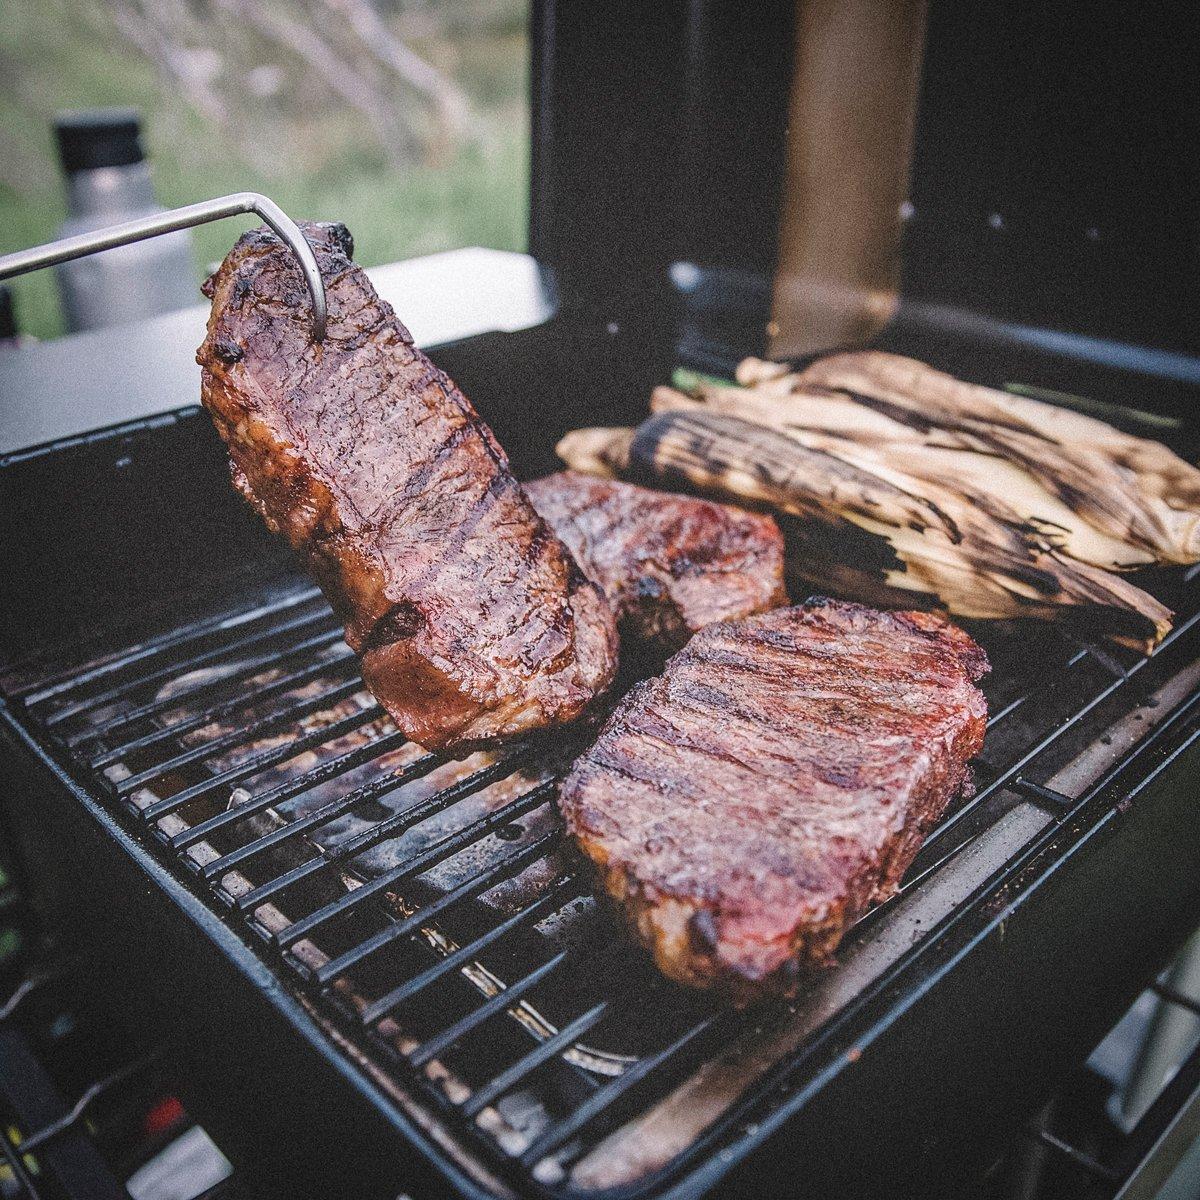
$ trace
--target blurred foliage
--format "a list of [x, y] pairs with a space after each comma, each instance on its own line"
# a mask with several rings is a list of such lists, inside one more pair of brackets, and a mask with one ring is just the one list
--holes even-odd
[[[528, 149], [527, 0], [87, 0], [0, 0], [0, 253], [51, 239], [66, 213], [50, 123], [59, 109], [129, 104], [141, 109], [158, 199], [169, 207], [245, 188], [267, 193], [295, 218], [342, 219], [354, 234], [358, 261], [370, 265], [470, 244], [523, 250], [526, 238]], [[44, 338], [61, 329], [53, 276], [46, 271], [15, 283], [21, 328]], [[199, 270], [222, 258], [238, 231], [231, 221], [193, 231]]]

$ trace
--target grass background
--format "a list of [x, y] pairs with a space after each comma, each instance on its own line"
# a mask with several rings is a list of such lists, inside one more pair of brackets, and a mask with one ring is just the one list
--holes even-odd
[[[448, 148], [432, 146], [422, 97], [398, 90], [393, 99], [414, 137], [411, 162], [390, 162], [364, 118], [278, 47], [227, 30], [228, 57], [270, 68], [283, 81], [270, 96], [236, 95], [236, 129], [221, 128], [185, 100], [156, 63], [121, 36], [106, 0], [0, 0], [0, 253], [51, 240], [66, 213], [50, 122], [59, 109], [130, 104], [143, 110], [145, 140], [160, 202], [168, 207], [243, 189], [263, 191], [295, 218], [342, 219], [354, 233], [357, 259], [366, 266], [470, 244], [523, 250], [526, 240], [528, 159], [527, 0], [458, 0], [376, 3], [390, 25], [412, 48], [455, 79], [469, 101], [469, 134]], [[55, 336], [62, 328], [53, 273], [43, 272], [13, 282], [21, 329], [41, 337]], [[204, 268], [223, 257], [239, 231], [231, 220], [193, 230], [199, 284]], [[295, 13], [304, 13], [304, 0], [257, 0]], [[204, 14], [205, 0], [195, 0], [194, 9]]]

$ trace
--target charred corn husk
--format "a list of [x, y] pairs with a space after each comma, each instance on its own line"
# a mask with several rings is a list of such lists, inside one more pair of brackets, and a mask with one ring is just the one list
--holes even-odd
[[1159, 601], [1116, 572], [1152, 565], [1200, 560], [1200, 472], [1157, 443], [1127, 435], [1094, 418], [955, 380], [912, 360], [868, 352], [833, 356], [798, 372], [752, 359], [740, 365], [737, 388], [698, 380], [690, 393], [659, 387], [652, 398], [653, 417], [637, 429], [583, 430], [566, 436], [559, 454], [573, 469], [675, 482], [786, 515], [795, 576], [812, 585], [876, 603], [928, 602], [969, 618], [1088, 616], [1119, 640], [1148, 650], [1169, 630], [1171, 614]]
[[659, 387], [652, 396], [652, 412], [700, 410], [736, 417], [782, 433], [801, 444], [862, 465], [886, 477], [890, 472], [906, 479], [909, 488], [917, 479], [924, 489], [952, 482], [956, 490], [983, 503], [1002, 499], [1006, 514], [1029, 525], [1048, 545], [1076, 559], [1104, 568], [1121, 570], [1150, 565], [1158, 560], [1151, 550], [1095, 527], [1022, 466], [970, 445], [964, 437], [925, 434], [840, 393], [810, 388], [774, 398], [757, 394], [757, 389], [710, 389], [702, 399]]
[[1129, 435], [1098, 419], [1063, 408], [962, 381], [909, 358], [873, 351], [834, 355], [820, 359], [795, 376], [776, 377], [767, 383], [768, 389], [785, 389], [790, 378], [800, 385], [840, 393], [931, 438], [954, 439], [962, 448], [994, 456], [1022, 469], [1091, 526], [1147, 552], [1160, 563], [1192, 563], [1200, 560], [1200, 471], [1158, 442]]

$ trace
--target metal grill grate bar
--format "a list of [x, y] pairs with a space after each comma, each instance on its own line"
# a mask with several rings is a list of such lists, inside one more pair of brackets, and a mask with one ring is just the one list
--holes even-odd
[[[969, 815], [975, 812], [1002, 788], [1010, 786], [1023, 770], [1112, 695], [1143, 667], [1155, 659], [1145, 658], [1134, 664], [1122, 677], [1114, 679], [1081, 706], [1073, 709], [1071, 715], [1056, 725], [978, 792], [975, 797], [944, 820], [926, 836], [923, 846], [928, 847], [937, 843]], [[1185, 632], [1195, 627], [1200, 619], [1199, 613], [1180, 624], [1164, 641], [1158, 653]], [[1087, 654], [1080, 652], [1069, 660], [1068, 666], [1077, 665]]]
[[[508, 824], [549, 801], [556, 790], [556, 783], [549, 782], [537, 786], [529, 792], [499, 809], [480, 818], [438, 842], [413, 859], [375, 878], [291, 924], [274, 935], [274, 942], [281, 948], [287, 948], [302, 938], [310, 935], [323, 924], [345, 914], [372, 897], [431, 868], [500, 827]], [[252, 891], [238, 902], [240, 908], [251, 909], [263, 903]]]
[[354, 948], [319, 968], [314, 974], [318, 984], [327, 985], [354, 966], [385, 947], [428, 924], [443, 912], [461, 901], [477, 897], [492, 887], [513, 877], [549, 853], [562, 841], [562, 831], [555, 831], [542, 836], [529, 846], [510, 856], [499, 861], [413, 914], [360, 942]]
[[1075, 803], [1074, 799], [1060, 792], [1037, 783], [1019, 775], [1012, 779], [1009, 786], [1015, 791], [1027, 798], [1037, 801], [1049, 807], [1053, 811], [1062, 811]]
[[443, 811], [463, 798], [512, 774], [528, 758], [529, 750], [525, 749], [507, 759], [491, 765], [382, 822], [319, 858], [311, 860], [262, 885], [242, 899], [248, 902], [251, 896], [256, 896], [256, 904], [327, 867], [346, 862], [366, 850], [400, 835], [429, 817]]
[[[409, 744], [402, 733], [395, 731], [362, 746], [354, 747], [333, 759], [324, 762], [296, 777], [196, 824], [172, 837], [168, 842], [173, 849], [181, 850], [209, 837], [221, 829], [238, 823], [271, 807], [279, 805], [309, 789], [337, 778], [376, 758]], [[430, 756], [426, 756], [405, 768], [404, 772], [388, 773], [351, 792], [344, 799], [354, 798], [353, 804], [384, 794], [407, 779], [420, 777]]]
[[[206, 865], [202, 873], [206, 879], [212, 879], [249, 860], [337, 817], [359, 805], [392, 791], [430, 772], [445, 760], [435, 754], [426, 754], [393, 775], [386, 775], [361, 786], [301, 818], [295, 819], [279, 829], [270, 832]], [[172, 846], [188, 844], [208, 835], [197, 826], [172, 840]], [[213, 826], [223, 818], [244, 815], [234, 809], [202, 824]], [[269, 794], [250, 802], [257, 807], [270, 807], [263, 801], [281, 802]], [[286, 796], [292, 784], [274, 790]], [[355, 751], [343, 757], [349, 759]]]
[[507, 1010], [565, 963], [569, 957], [567, 951], [559, 951], [548, 961], [535, 968], [475, 1009], [421, 1044], [408, 1055], [409, 1064], [418, 1068], [437, 1057], [454, 1043], [493, 1017]]
[[599, 1088], [568, 1115], [554, 1124], [535, 1140], [520, 1157], [521, 1165], [530, 1170], [540, 1161], [561, 1147], [577, 1133], [605, 1113], [611, 1113], [615, 1105], [634, 1089], [646, 1083], [671, 1061], [691, 1050], [691, 1057], [703, 1052], [703, 1046], [717, 1040], [722, 1040], [735, 1026], [738, 1014], [728, 1011], [715, 1011], [707, 1014], [691, 1025], [661, 1050], [638, 1060], [621, 1075]]
[[227, 751], [287, 728], [298, 719], [323, 710], [352, 697], [363, 690], [361, 681], [356, 678], [338, 684], [319, 694], [281, 712], [270, 714], [249, 725], [195, 746], [116, 783], [116, 791], [119, 796], [125, 796], [166, 775], [200, 761], [211, 759]]
[[1044, 1144], [1064, 1156], [1088, 1174], [1099, 1180], [1115, 1185], [1119, 1180], [1118, 1174], [1095, 1158], [1067, 1142], [1047, 1129], [1036, 1130], [1035, 1136]]
[[144, 642], [131, 649], [83, 670], [69, 669], [25, 687], [15, 689], [11, 695], [30, 708], [61, 695], [80, 689], [171, 649], [199, 641], [217, 632], [246, 625], [267, 617], [274, 617], [289, 608], [311, 601], [320, 594], [318, 587], [306, 586], [294, 592], [284, 599], [231, 615], [227, 613], [187, 624]]
[[559, 909], [583, 890], [584, 884], [577, 876], [565, 875], [553, 883], [547, 892], [521, 910], [497, 924], [487, 932], [427, 969], [406, 980], [363, 1010], [362, 1018], [363, 1024], [374, 1024], [438, 980], [474, 960], [497, 942]]
[[463, 1114], [472, 1119], [484, 1108], [506, 1093], [537, 1068], [571, 1046], [575, 1041], [592, 1029], [614, 1009], [615, 1000], [606, 997], [593, 1005], [582, 1014], [563, 1027], [560, 1031], [537, 1046], [472, 1094], [462, 1105]]
[[[95, 694], [70, 703], [48, 715], [43, 723], [54, 729], [69, 719], [112, 703], [137, 690], [172, 680], [246, 650], [279, 640], [289, 634], [319, 624], [329, 625], [331, 617], [328, 608], [323, 606], [318, 612], [294, 618], [247, 635], [232, 642], [201, 652], [182, 662], [173, 662], [148, 673], [115, 685]], [[276, 652], [262, 658], [260, 665], [267, 665], [278, 656]], [[179, 692], [174, 700], [186, 699], [187, 692]]]
[[1024, 705], [1027, 697], [1023, 695], [1015, 698], [995, 712], [989, 715], [988, 728], [993, 730]]
[[[88, 765], [93, 769], [101, 769], [135, 753], [150, 749], [166, 741], [173, 740], [213, 722], [250, 709], [259, 703], [303, 686], [326, 675], [334, 675], [354, 663], [354, 653], [347, 648], [344, 653], [330, 656], [268, 683], [239, 692], [226, 700], [168, 726], [160, 728], [104, 751], [89, 760]], [[320, 648], [333, 642], [339, 636], [335, 631], [310, 640], [308, 644], [279, 656], [277, 662], [289, 660], [311, 649]], [[236, 672], [220, 680], [226, 682], [241, 674]], [[145, 708], [158, 708], [156, 703]], [[89, 736], [98, 731], [88, 730]]]
[[331, 742], [368, 724], [384, 718], [385, 714], [377, 704], [351, 714], [323, 728], [302, 736], [284, 745], [258, 753], [245, 762], [189, 787], [147, 807], [142, 813], [144, 820], [151, 821], [178, 810], [191, 801], [211, 794], [323, 744]]

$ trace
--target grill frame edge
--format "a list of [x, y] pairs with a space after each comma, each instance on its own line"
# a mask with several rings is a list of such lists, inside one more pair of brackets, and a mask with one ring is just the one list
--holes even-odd
[[[445, 1194], [447, 1186], [468, 1200], [482, 1200], [507, 1193], [480, 1165], [475, 1178], [336, 1047], [305, 1005], [285, 988], [267, 965], [182, 878], [173, 874], [151, 847], [41, 748], [0, 701], [0, 744], [6, 743], [0, 779], [9, 795], [38, 808], [34, 825], [13, 813], [26, 854], [31, 838], [55, 844], [59, 863], [90, 863], [96, 891], [84, 897], [78, 874], [73, 878], [71, 940], [77, 946], [103, 946], [106, 983], [121, 989], [123, 1001], [165, 1019], [164, 1035], [186, 1028], [210, 1034], [204, 1046], [171, 1039], [181, 1065], [181, 1098], [236, 1165], [239, 1160], [297, 1188], [296, 1195], [334, 1194], [350, 1182], [361, 1189], [353, 1194], [391, 1200], [403, 1189], [416, 1196]], [[287, 1114], [271, 1137], [271, 1116], [247, 1094], [238, 1105], [226, 1082], [244, 1071], [250, 1061], [259, 1080], [274, 1078], [277, 1085], [260, 1087], [266, 1098], [287, 1097]], [[310, 1145], [338, 1146], [325, 1172], [294, 1152], [307, 1130]], [[131, 922], [96, 919], [94, 909], [135, 914]], [[161, 952], [170, 949], [170, 961], [187, 964], [186, 972], [171, 971]], [[384, 1146], [407, 1151], [390, 1162], [380, 1152]], [[77, 804], [89, 820], [80, 822]], [[51, 862], [44, 853], [34, 861]]]

